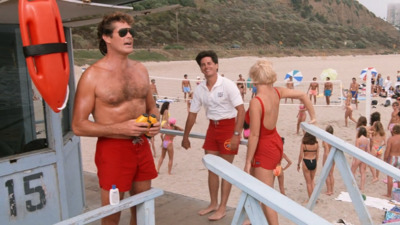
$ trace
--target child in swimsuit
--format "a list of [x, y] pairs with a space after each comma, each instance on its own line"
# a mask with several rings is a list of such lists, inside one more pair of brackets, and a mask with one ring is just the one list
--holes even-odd
[[299, 156], [297, 167], [297, 170], [300, 171], [300, 164], [302, 164], [302, 168], [304, 177], [306, 181], [308, 195], [310, 198], [314, 188], [314, 181], [316, 170], [319, 152], [319, 146], [316, 137], [306, 132], [303, 137], [301, 146]]
[[307, 116], [306, 113], [307, 109], [305, 108], [304, 104], [300, 104], [302, 105], [299, 105], [299, 109], [297, 117], [298, 118], [297, 123], [296, 135], [297, 134], [299, 134], [300, 126], [301, 122], [304, 122], [305, 121]]
[[[367, 137], [367, 129], [362, 126], [358, 128], [357, 137], [355, 145], [357, 147], [361, 150], [369, 153], [370, 151], [370, 141]], [[355, 178], [357, 168], [360, 168], [361, 179], [360, 184], [360, 190], [364, 190], [365, 179], [366, 175], [366, 164], [354, 157], [352, 163], [351, 170]]]
[[351, 93], [348, 93], [347, 96], [345, 103], [345, 125], [347, 128], [348, 124], [348, 119], [352, 120], [354, 123], [358, 123], [357, 122], [353, 117], [352, 115], [353, 111], [351, 104], [351, 98], [352, 100]]
[[[160, 173], [160, 168], [162, 164], [167, 152], [168, 152], [169, 161], [168, 164], [168, 174], [170, 175], [172, 174], [173, 156], [174, 155], [173, 142], [175, 135], [165, 134], [162, 144], [162, 152], [158, 162], [157, 169], [158, 173]], [[169, 118], [168, 123], [163, 126], [163, 129], [166, 129], [183, 131], [184, 130], [180, 127], [175, 125], [176, 121], [177, 120], [173, 118]]]
[[[334, 179], [333, 175], [335, 163], [333, 161], [333, 163], [326, 181], [327, 190], [325, 194], [330, 196], [331, 195], [335, 192], [333, 192], [334, 183]], [[323, 165], [325, 165], [325, 163], [330, 152], [331, 146], [331, 145], [324, 141], [323, 140], [322, 145], [324, 149], [323, 160]], [[330, 125], [328, 125], [325, 130], [326, 131], [331, 134], [333, 134], [334, 131], [332, 126]]]
[[[384, 150], [384, 146], [386, 145], [386, 136], [385, 131], [381, 122], [379, 121], [375, 121], [372, 126], [371, 143], [371, 154], [375, 156], [380, 159], [382, 159], [383, 154]], [[379, 170], [375, 170], [375, 175], [373, 181], [374, 182], [378, 181], [379, 177]]]
[[[281, 168], [281, 163], [279, 163], [278, 167], [280, 167], [280, 172], [277, 177], [278, 178], [278, 182], [280, 191], [281, 194], [286, 195], [285, 193], [284, 182], [284, 170], [286, 170], [292, 163], [292, 162], [284, 152], [281, 159], [285, 159], [287, 163], [285, 167], [283, 168]], [[284, 139], [282, 136], [282, 141], [284, 144]]]

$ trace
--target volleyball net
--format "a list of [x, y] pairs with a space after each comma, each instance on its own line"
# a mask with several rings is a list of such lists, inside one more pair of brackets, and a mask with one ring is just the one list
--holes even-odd
[[[300, 90], [305, 93], [309, 96], [307, 92], [312, 82], [318, 82], [318, 91], [315, 97], [317, 102], [313, 106], [342, 106], [344, 103], [345, 98], [343, 90], [343, 86], [342, 81], [338, 80], [330, 81], [333, 85], [333, 89], [331, 93], [330, 100], [330, 104], [328, 105], [324, 93], [324, 89], [325, 81], [304, 81], [295, 84], [293, 89]], [[166, 101], [175, 102], [184, 102], [185, 104], [185, 99], [182, 87], [182, 79], [170, 78], [154, 76], [150, 76], [150, 78], [155, 80], [158, 93], [157, 99], [157, 103], [162, 103]], [[252, 90], [253, 82], [242, 81], [241, 83], [245, 85], [244, 103], [248, 104], [254, 95]], [[301, 104], [299, 100], [294, 99], [290, 99], [281, 98], [281, 105]], [[202, 80], [188, 79], [191, 88], [190, 91], [193, 92], [198, 85]], [[287, 83], [284, 81], [278, 81], [273, 85], [276, 87], [286, 87]], [[188, 94], [186, 94], [186, 99], [189, 99]], [[312, 102], [314, 102], [314, 96], [312, 96]], [[235, 81], [233, 82], [237, 83], [240, 81]]]

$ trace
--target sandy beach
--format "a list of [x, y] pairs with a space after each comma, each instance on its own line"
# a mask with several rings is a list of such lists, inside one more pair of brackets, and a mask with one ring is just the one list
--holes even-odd
[[[394, 86], [396, 78], [396, 73], [400, 68], [398, 64], [400, 60], [400, 55], [382, 55], [380, 56], [343, 56], [266, 58], [273, 62], [274, 68], [278, 75], [277, 85], [284, 85], [283, 80], [286, 73], [295, 69], [300, 70], [304, 76], [302, 84], [296, 87], [305, 91], [313, 77], [317, 77], [319, 82], [322, 69], [333, 68], [339, 73], [332, 98], [334, 102], [331, 106], [325, 105], [325, 97], [317, 98], [316, 112], [317, 118], [317, 126], [324, 130], [327, 125], [332, 125], [334, 129], [334, 135], [354, 145], [356, 133], [355, 124], [349, 120], [349, 126], [345, 128], [344, 115], [344, 109], [339, 98], [341, 88], [348, 89], [352, 77], [356, 77], [357, 81], [361, 83], [359, 76], [362, 69], [374, 66], [384, 79], [389, 75]], [[168, 175], [167, 170], [168, 156], [164, 161], [159, 176], [153, 180], [153, 186], [168, 191], [208, 201], [207, 170], [200, 160], [204, 154], [202, 147], [203, 140], [191, 139], [192, 149], [184, 150], [181, 146], [182, 137], [177, 136], [174, 142], [175, 154], [172, 175]], [[184, 127], [187, 115], [187, 108], [181, 89], [181, 82], [184, 74], [188, 74], [192, 87], [196, 86], [194, 80], [198, 76], [203, 77], [195, 61], [157, 62], [144, 62], [151, 77], [155, 78], [159, 95], [177, 100], [170, 105], [170, 116], [177, 119], [177, 125]], [[298, 101], [291, 104], [290, 99], [286, 105], [281, 99], [280, 114], [277, 128], [280, 135], [285, 138], [284, 151], [293, 163], [285, 172], [285, 183], [286, 193], [288, 197], [301, 204], [308, 199], [303, 173], [296, 170], [302, 136], [296, 134], [296, 128], [298, 108]], [[326, 190], [325, 185], [313, 211], [331, 223], [341, 219], [354, 224], [360, 224], [359, 220], [351, 203], [334, 200], [341, 192], [346, 190], [337, 168], [334, 173], [335, 177], [334, 195], [330, 196], [323, 194]], [[239, 58], [220, 59], [219, 64], [220, 73], [236, 82], [240, 73], [247, 80], [249, 68], [260, 58], [256, 57], [237, 57]], [[82, 137], [82, 159], [84, 171], [97, 173], [94, 163], [94, 158], [96, 138]], [[386, 191], [386, 184], [381, 181], [387, 177], [381, 173], [379, 182], [373, 184], [371, 174], [368, 169], [367, 174], [366, 187], [363, 193], [368, 196], [381, 198]], [[371, 113], [377, 111], [381, 112], [381, 121], [386, 129], [393, 108], [381, 106], [386, 99], [379, 97], [373, 97], [378, 101], [378, 105], [371, 109]], [[208, 123], [202, 109], [197, 116], [197, 121], [193, 128], [192, 132], [205, 134]], [[381, 223], [384, 218], [384, 211], [371, 207], [367, 207], [374, 223]], [[236, 167], [243, 168], [246, 152], [246, 147], [242, 145], [233, 163]], [[361, 115], [365, 116], [365, 100], [360, 100], [358, 109], [353, 105], [353, 117], [357, 120]], [[241, 191], [233, 186], [228, 205], [232, 207], [236, 207]], [[317, 183], [322, 167], [323, 141], [319, 141], [320, 151], [316, 177]], [[158, 134], [155, 138], [157, 153], [155, 160], [157, 164], [161, 151], [161, 140]], [[80, 77], [83, 67], [75, 67], [76, 81]], [[288, 220], [279, 216], [280, 224], [293, 224]], [[252, 94], [248, 91], [245, 97], [245, 104], [249, 101]], [[323, 83], [319, 86], [321, 94], [323, 89]], [[359, 184], [360, 177], [358, 174], [356, 178]], [[278, 189], [278, 182], [275, 182], [275, 188]], [[244, 107], [248, 109], [248, 103]], [[347, 157], [350, 164], [351, 159]], [[391, 134], [387, 133], [387, 138]], [[309, 118], [307, 114], [307, 122]]]

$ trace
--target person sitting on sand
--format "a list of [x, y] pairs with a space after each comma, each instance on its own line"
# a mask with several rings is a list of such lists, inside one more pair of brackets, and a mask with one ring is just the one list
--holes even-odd
[[[172, 174], [173, 158], [174, 154], [173, 141], [175, 135], [165, 134], [162, 144], [162, 152], [158, 162], [157, 170], [159, 174], [160, 172], [160, 168], [162, 164], [167, 152], [168, 152], [169, 161], [168, 162], [168, 174], [170, 175]], [[176, 125], [176, 119], [174, 118], [169, 118], [168, 123], [164, 124], [163, 129], [165, 129], [183, 131], [183, 128], [180, 127]]]
[[[387, 141], [387, 147], [384, 156], [384, 161], [399, 169], [400, 169], [400, 125], [396, 124], [393, 128], [393, 136], [389, 137]], [[391, 197], [393, 185], [393, 178], [389, 176], [387, 176], [387, 192], [386, 197]], [[397, 181], [397, 185], [399, 188], [400, 182], [400, 181]]]
[[[367, 137], [367, 132], [366, 128], [362, 126], [363, 127], [359, 127], [356, 141], [355, 146], [361, 150], [366, 152], [369, 153], [370, 151], [370, 141]], [[360, 184], [360, 190], [364, 190], [365, 181], [366, 173], [366, 164], [354, 157], [353, 158], [351, 169], [352, 172], [354, 177], [356, 172], [357, 168], [360, 168], [361, 179]]]
[[307, 191], [309, 198], [310, 198], [315, 186], [314, 180], [316, 172], [317, 164], [319, 153], [319, 147], [318, 142], [315, 136], [307, 132], [303, 135], [298, 161], [297, 167], [297, 171], [300, 171], [300, 164], [302, 165], [302, 169], [305, 180], [306, 181]]
[[353, 95], [349, 92], [347, 95], [347, 97], [345, 103], [345, 126], [348, 127], [348, 118], [351, 118], [349, 119], [356, 123], [356, 121], [353, 117], [352, 115], [353, 111], [351, 104], [352, 96]]
[[[333, 192], [334, 184], [334, 178], [333, 173], [335, 164], [333, 160], [332, 165], [332, 166], [329, 173], [327, 178], [326, 181], [327, 190], [325, 194], [330, 196], [331, 195], [335, 192]], [[325, 165], [325, 163], [330, 152], [331, 146], [331, 145], [324, 141], [323, 140], [322, 145], [324, 149], [323, 160], [323, 165]], [[334, 130], [332, 126], [330, 125], [328, 125], [325, 130], [326, 131], [331, 134], [333, 134]]]

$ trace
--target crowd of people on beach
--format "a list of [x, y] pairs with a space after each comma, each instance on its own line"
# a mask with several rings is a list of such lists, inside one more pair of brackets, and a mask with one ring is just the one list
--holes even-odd
[[[98, 26], [99, 49], [104, 56], [85, 71], [78, 83], [73, 111], [72, 128], [76, 135], [98, 137], [95, 159], [101, 191], [100, 195], [102, 206], [110, 203], [109, 194], [111, 187], [116, 185], [120, 192], [120, 199], [124, 198], [125, 192], [134, 195], [150, 189], [152, 180], [159, 175], [163, 161], [168, 153], [168, 174], [172, 174], [175, 133], [160, 134], [162, 146], [160, 157], [156, 167], [154, 158], [157, 151], [153, 141], [162, 129], [176, 131], [183, 131], [181, 146], [187, 150], [191, 148], [189, 134], [195, 124], [198, 112], [203, 108], [209, 121], [203, 146], [204, 153], [218, 156], [231, 163], [237, 154], [244, 126], [247, 130], [246, 136], [248, 140], [247, 153], [243, 170], [272, 188], [277, 176], [281, 193], [285, 194], [283, 171], [291, 165], [292, 161], [284, 154], [283, 147], [284, 140], [277, 131], [277, 124], [281, 99], [295, 99], [301, 102], [298, 116], [297, 133], [301, 132], [298, 124], [306, 120], [306, 112], [310, 115], [309, 124], [317, 123], [312, 99], [316, 102], [315, 96], [319, 91], [318, 83], [311, 83], [307, 93], [290, 87], [274, 87], [277, 77], [270, 61], [258, 60], [248, 71], [253, 85], [248, 86], [241, 74], [236, 82], [219, 74], [218, 55], [213, 51], [201, 51], [195, 58], [201, 72], [204, 76], [204, 80], [197, 79], [197, 86], [193, 89], [186, 73], [182, 82], [182, 90], [187, 107], [188, 114], [184, 127], [178, 126], [175, 118], [170, 115], [170, 102], [164, 102], [159, 110], [156, 104], [158, 93], [155, 80], [151, 79], [145, 66], [139, 62], [127, 58], [133, 50], [133, 18], [126, 13], [116, 12], [105, 16]], [[372, 113], [369, 127], [360, 116], [357, 123], [357, 137], [355, 146], [391, 164], [400, 169], [400, 121], [399, 104], [394, 101], [392, 117], [388, 126], [391, 135], [388, 139], [378, 114]], [[221, 220], [226, 214], [227, 204], [232, 185], [212, 172], [208, 170], [208, 187], [211, 204], [197, 212], [201, 216], [213, 213], [207, 218], [211, 221]], [[307, 185], [307, 192], [310, 197], [314, 187], [314, 179], [319, 158], [319, 146], [317, 138], [308, 132], [303, 133], [297, 165], [298, 172], [301, 168]], [[358, 168], [361, 174], [360, 190], [364, 189], [366, 165], [354, 158], [351, 165], [354, 174]], [[278, 213], [265, 205], [261, 205], [269, 225], [278, 224]], [[102, 219], [103, 224], [118, 224], [120, 216], [120, 211]], [[333, 166], [327, 180], [327, 194], [332, 196], [334, 187]], [[327, 104], [332, 93], [332, 85], [327, 78], [324, 87]], [[248, 109], [243, 106], [247, 87], [252, 94]], [[322, 142], [324, 151], [322, 165], [326, 160], [331, 147], [328, 143]], [[131, 207], [131, 224], [136, 224], [136, 208]], [[392, 179], [388, 177], [388, 188], [386, 196], [391, 196]], [[349, 94], [354, 98], [358, 91], [352, 83]], [[370, 167], [375, 182], [379, 177], [379, 172]], [[332, 126], [327, 126], [325, 131], [334, 134]], [[286, 159], [286, 164], [282, 169], [281, 160]], [[377, 87], [379, 94], [385, 89]], [[348, 117], [354, 121], [353, 117], [348, 112]], [[91, 113], [94, 120], [89, 119]]]

